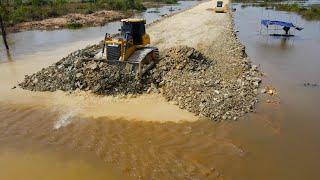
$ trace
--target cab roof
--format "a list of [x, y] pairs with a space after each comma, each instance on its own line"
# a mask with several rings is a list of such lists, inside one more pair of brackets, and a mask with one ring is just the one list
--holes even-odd
[[130, 18], [126, 19], [122, 19], [121, 22], [130, 22], [134, 23], [141, 22], [146, 23], [146, 20], [145, 19], [133, 18]]

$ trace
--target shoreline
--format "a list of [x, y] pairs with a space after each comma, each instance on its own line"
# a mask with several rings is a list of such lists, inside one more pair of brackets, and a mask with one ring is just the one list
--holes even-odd
[[[134, 16], [139, 10], [129, 10], [126, 12], [114, 10], [100, 10], [90, 14], [70, 13], [59, 17], [51, 18], [46, 18], [42, 20], [39, 20], [23, 22], [7, 27], [7, 31], [10, 33], [16, 33], [20, 32], [33, 30], [46, 31], [50, 31], [62, 29], [79, 29], [87, 27], [92, 27], [103, 26], [108, 23], [113, 22], [120, 20], [124, 18], [128, 18]], [[152, 2], [146, 2], [146, 8], [145, 13], [150, 8], [159, 8], [165, 6], [176, 5], [179, 3], [173, 4], [169, 4], [158, 2], [160, 3]], [[185, 10], [173, 13], [172, 14], [163, 16], [164, 17], [168, 17], [181, 12], [186, 11]]]
[[91, 14], [83, 14], [71, 13], [60, 17], [54, 18], [48, 18], [43, 20], [37, 21], [31, 21], [27, 22], [19, 23], [11, 27], [7, 27], [9, 33], [14, 33], [33, 30], [48, 31], [63, 29], [77, 29], [85, 27], [91, 27], [102, 26], [108, 23], [132, 16], [134, 13], [133, 11], [125, 14], [120, 11], [106, 10], [101, 10], [103, 11], [98, 11]]

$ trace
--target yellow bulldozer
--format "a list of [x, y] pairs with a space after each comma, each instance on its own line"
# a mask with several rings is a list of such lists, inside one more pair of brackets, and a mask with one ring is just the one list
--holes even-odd
[[107, 33], [106, 34], [104, 41], [102, 53], [102, 58], [108, 62], [112, 64], [121, 64], [131, 71], [135, 71], [139, 78], [146, 72], [154, 66], [159, 60], [159, 52], [158, 48], [150, 46], [150, 38], [146, 31], [145, 25], [147, 20], [141, 19], [135, 19], [131, 18], [129, 19], [121, 19], [122, 24], [119, 35], [115, 37], [111, 37], [111, 35]]

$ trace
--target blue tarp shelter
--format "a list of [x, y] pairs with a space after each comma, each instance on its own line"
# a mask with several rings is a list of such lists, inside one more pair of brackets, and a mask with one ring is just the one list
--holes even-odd
[[281, 21], [267, 20], [261, 20], [261, 24], [267, 27], [268, 29], [269, 25], [276, 25], [281, 26], [287, 28], [294, 28], [300, 31], [300, 30], [304, 29], [302, 27], [298, 27], [293, 24], [294, 23]]

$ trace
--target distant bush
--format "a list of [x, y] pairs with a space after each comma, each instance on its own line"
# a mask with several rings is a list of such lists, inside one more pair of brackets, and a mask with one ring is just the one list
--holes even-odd
[[84, 14], [90, 14], [94, 13], [94, 10], [90, 9], [86, 9], [84, 12]]
[[177, 2], [177, 0], [164, 0], [164, 3], [169, 4], [176, 4]]
[[141, 10], [145, 10], [145, 8], [142, 3], [141, 1], [129, 0], [107, 0], [106, 2], [109, 8], [115, 10], [120, 10], [125, 11], [131, 9]]
[[50, 9], [47, 13], [47, 17], [58, 17], [59, 15], [59, 14], [55, 8], [54, 9]]
[[78, 29], [82, 27], [83, 27], [83, 25], [79, 23], [73, 22], [75, 23], [70, 23], [65, 26], [69, 29]]
[[286, 4], [282, 5], [280, 4], [275, 6], [278, 8], [276, 9], [280, 10], [292, 12], [299, 12], [300, 10], [300, 8], [298, 4], [284, 5]]
[[11, 12], [9, 16], [9, 22], [14, 24], [19, 23], [25, 21], [26, 17], [26, 13], [27, 14], [31, 13], [29, 12], [29, 8], [28, 8], [24, 6], [21, 6]]

